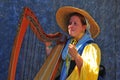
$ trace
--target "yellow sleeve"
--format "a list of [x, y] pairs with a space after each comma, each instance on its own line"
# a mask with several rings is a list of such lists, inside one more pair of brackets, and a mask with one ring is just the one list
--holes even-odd
[[97, 80], [99, 71], [99, 67], [101, 59], [101, 53], [100, 49], [97, 44], [93, 43], [92, 44], [88, 44], [84, 49], [81, 57], [83, 58], [83, 66], [81, 67], [81, 71], [79, 71], [79, 69], [77, 67], [76, 65], [72, 73], [71, 74], [67, 79], [68, 80]]

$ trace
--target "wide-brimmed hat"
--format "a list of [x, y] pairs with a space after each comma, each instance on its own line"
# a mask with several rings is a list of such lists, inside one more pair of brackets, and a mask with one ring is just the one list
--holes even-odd
[[57, 12], [56, 13], [56, 20], [60, 28], [64, 31], [68, 33], [67, 26], [69, 25], [67, 25], [69, 17], [70, 14], [75, 12], [78, 13], [79, 13], [85, 17], [90, 25], [90, 31], [91, 35], [93, 38], [97, 37], [100, 32], [100, 28], [96, 22], [90, 15], [89, 13], [82, 9], [77, 8], [69, 6], [66, 6], [59, 8]]

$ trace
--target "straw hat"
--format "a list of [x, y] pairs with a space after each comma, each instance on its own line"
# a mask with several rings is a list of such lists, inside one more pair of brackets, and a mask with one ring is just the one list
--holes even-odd
[[68, 33], [67, 26], [68, 21], [69, 17], [70, 14], [76, 12], [81, 14], [87, 19], [89, 24], [90, 24], [90, 31], [91, 35], [93, 38], [97, 37], [100, 32], [100, 29], [98, 25], [95, 20], [91, 17], [89, 13], [84, 10], [77, 8], [69, 6], [67, 6], [59, 8], [56, 14], [56, 20], [60, 28], [64, 31]]

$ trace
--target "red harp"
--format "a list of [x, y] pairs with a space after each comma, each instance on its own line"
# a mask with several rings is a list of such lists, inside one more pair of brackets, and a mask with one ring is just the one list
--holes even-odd
[[8, 80], [15, 80], [16, 70], [17, 65], [21, 47], [23, 40], [23, 38], [25, 35], [28, 25], [30, 26], [30, 28], [35, 35], [37, 36], [38, 40], [44, 43], [48, 41], [50, 42], [55, 41], [57, 42], [57, 44], [52, 50], [50, 54], [47, 58], [42, 66], [34, 78], [36, 80], [53, 80], [55, 77], [57, 70], [59, 66], [59, 62], [61, 61], [61, 56], [60, 54], [64, 46], [64, 41], [62, 42], [59, 40], [61, 39], [63, 35], [60, 33], [50, 34], [50, 35], [45, 33], [42, 28], [41, 25], [40, 25], [38, 20], [35, 15], [29, 8], [25, 7], [23, 11], [19, 26], [16, 37], [15, 38], [14, 44], [12, 50], [10, 61], [8, 75]]

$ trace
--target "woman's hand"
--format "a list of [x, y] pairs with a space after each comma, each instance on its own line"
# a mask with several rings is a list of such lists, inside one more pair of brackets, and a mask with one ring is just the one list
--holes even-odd
[[46, 53], [48, 57], [49, 56], [52, 49], [52, 47], [50, 47], [52, 43], [53, 42], [45, 42], [46, 49]]
[[74, 60], [78, 54], [77, 50], [76, 49], [75, 45], [71, 44], [69, 44], [68, 49], [69, 51], [68, 52], [71, 56]]

